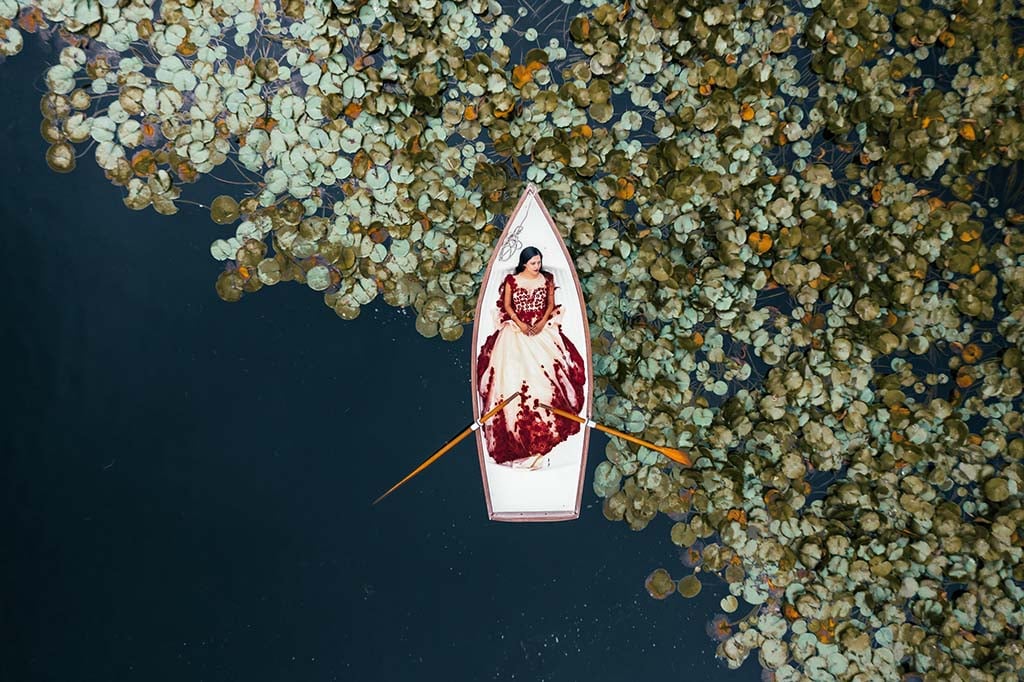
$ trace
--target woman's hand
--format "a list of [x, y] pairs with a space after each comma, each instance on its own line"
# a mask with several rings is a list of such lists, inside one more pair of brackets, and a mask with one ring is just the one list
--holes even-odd
[[515, 324], [516, 324], [522, 333], [529, 335], [531, 334], [530, 328], [531, 329], [529, 325], [520, 320], [515, 320]]

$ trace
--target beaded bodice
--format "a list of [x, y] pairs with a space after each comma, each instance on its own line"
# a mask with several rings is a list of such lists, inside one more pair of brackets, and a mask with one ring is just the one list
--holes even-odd
[[523, 287], [515, 280], [514, 276], [509, 275], [506, 280], [506, 286], [512, 286], [511, 301], [512, 307], [518, 317], [527, 324], [531, 324], [542, 317], [548, 305], [548, 298], [547, 279], [542, 279], [540, 284], [534, 287]]

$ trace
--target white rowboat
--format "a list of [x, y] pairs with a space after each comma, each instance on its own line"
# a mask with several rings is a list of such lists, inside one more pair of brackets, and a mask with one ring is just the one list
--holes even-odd
[[[528, 246], [537, 247], [543, 255], [543, 268], [554, 276], [556, 302], [562, 309], [561, 330], [583, 356], [586, 372], [585, 401], [579, 416], [590, 420], [593, 402], [593, 366], [589, 330], [584, 299], [573, 261], [554, 222], [542, 201], [537, 187], [530, 183], [525, 190], [499, 238], [484, 276], [477, 305], [472, 338], [472, 388], [474, 419], [479, 420], [484, 411], [478, 389], [477, 363], [483, 343], [498, 329], [497, 303], [502, 280], [515, 269], [521, 250]], [[548, 466], [533, 470], [500, 465], [489, 455], [483, 431], [485, 424], [476, 434], [483, 487], [490, 519], [501, 521], [554, 521], [575, 519], [579, 517], [585, 475], [590, 429], [585, 426], [555, 446], [548, 456]]]

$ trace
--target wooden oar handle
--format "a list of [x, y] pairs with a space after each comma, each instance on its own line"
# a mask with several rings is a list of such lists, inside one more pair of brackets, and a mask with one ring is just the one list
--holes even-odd
[[587, 424], [601, 431], [639, 445], [643, 446], [660, 453], [672, 460], [687, 467], [692, 466], [692, 460], [686, 453], [677, 449], [654, 445], [648, 442], [630, 435], [619, 430], [589, 421], [573, 413], [545, 404], [540, 405], [557, 415], [567, 418], [582, 424]]
[[586, 423], [587, 420], [575, 414], [546, 404], [541, 403], [540, 406], [560, 416], [570, 419], [579, 423]]
[[506, 406], [513, 400], [521, 395], [521, 392], [516, 392], [498, 404], [480, 418], [480, 423], [486, 422]]

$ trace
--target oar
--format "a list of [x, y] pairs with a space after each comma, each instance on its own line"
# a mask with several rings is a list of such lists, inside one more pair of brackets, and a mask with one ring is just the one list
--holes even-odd
[[692, 467], [692, 459], [685, 451], [662, 446], [658, 446], [620, 431], [594, 422], [567, 411], [544, 404], [539, 405], [560, 416], [597, 429], [604, 432], [653, 450], [682, 465], [688, 467]]
[[481, 426], [521, 394], [517, 392], [501, 402], [485, 414], [477, 421], [475, 421], [449, 441], [430, 457], [400, 481], [379, 497], [372, 503], [375, 505], [428, 467], [457, 444], [469, 434]]

